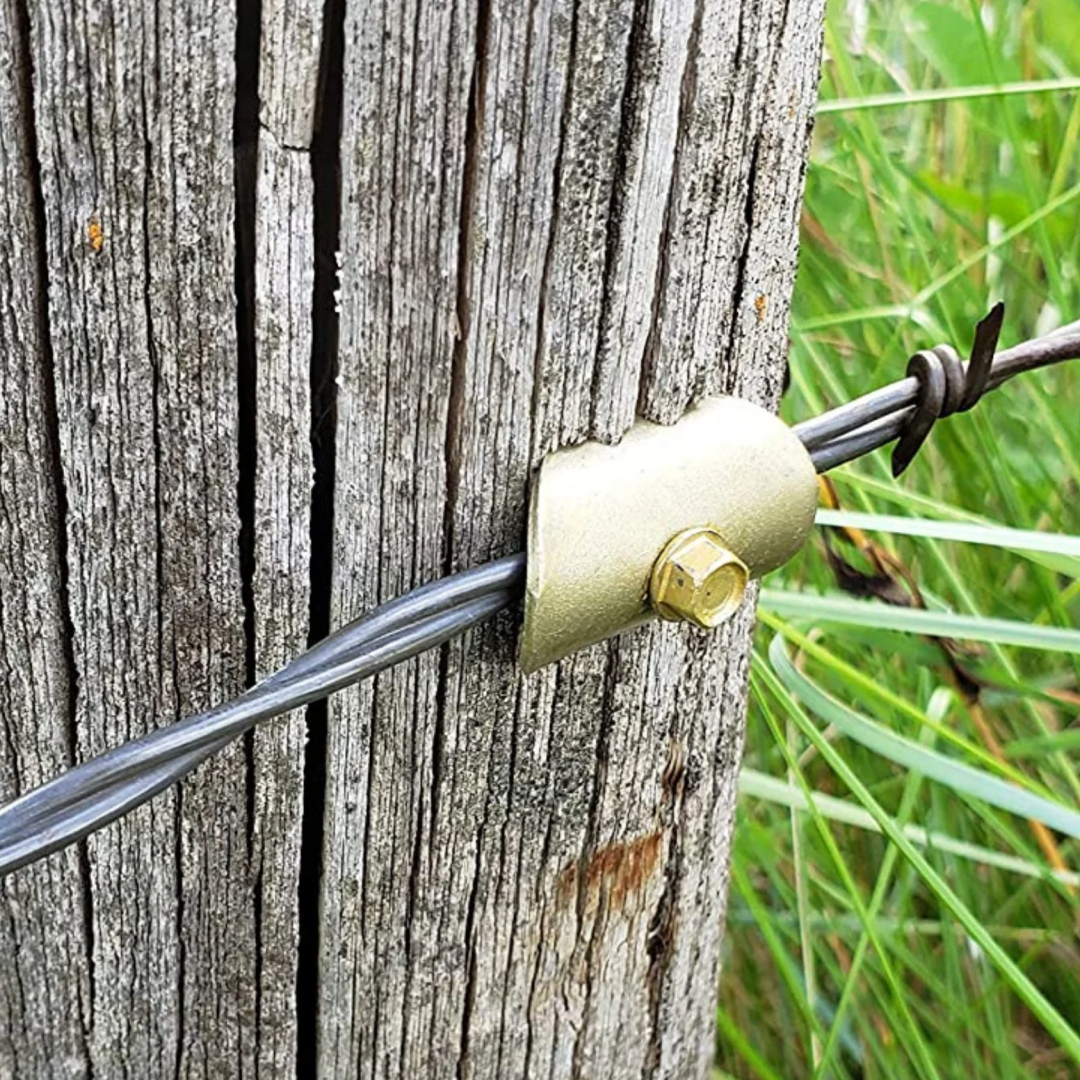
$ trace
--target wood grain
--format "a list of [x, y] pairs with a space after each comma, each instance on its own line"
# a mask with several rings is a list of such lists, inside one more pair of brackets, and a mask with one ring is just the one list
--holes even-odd
[[[9, 59], [0, 68], [0, 364], [4, 379], [0, 399], [0, 804], [59, 773], [71, 760], [70, 672], [66, 652], [54, 419], [49, 383], [44, 281], [39, 264], [41, 238], [35, 212], [32, 105], [25, 29], [13, 0], [0, 3], [0, 54]], [[89, 1013], [88, 945], [83, 911], [84, 883], [78, 849], [70, 849], [0, 883], [0, 1079], [49, 1076], [64, 1080], [87, 1077], [89, 1065], [86, 1030]]]
[[[76, 692], [77, 755], [81, 758], [233, 695], [244, 685], [244, 639], [237, 539], [237, 370], [232, 129], [234, 102], [234, 11], [227, 3], [115, 5], [106, 0], [70, 0], [31, 9], [35, 110], [45, 214], [49, 302], [61, 463], [68, 501], [66, 528]], [[89, 1048], [94, 1077], [218, 1077], [251, 1075], [255, 1056], [255, 913], [249, 870], [244, 746], [235, 744], [181, 785], [88, 840], [92, 950], [87, 972]]]
[[[590, 437], [617, 439], [638, 413], [669, 422], [701, 394], [731, 391], [774, 405], [782, 375], [801, 189], [816, 89], [822, 13], [819, 1], [703, 4], [587, 0], [533, 5], [409, 5], [392, 21], [376, 8], [351, 4], [346, 15], [340, 378], [334, 605], [338, 621], [421, 581], [522, 547], [528, 477], [546, 451]], [[709, 1063], [752, 619], [751, 609], [715, 639], [661, 626], [598, 647], [524, 681], [513, 671], [513, 618], [337, 698], [331, 706], [321, 964], [320, 1060], [324, 1076], [704, 1076]]]
[[[305, 649], [309, 632], [310, 520], [313, 478], [310, 376], [315, 262], [314, 191], [310, 150], [314, 130], [321, 35], [321, 3], [263, 3], [259, 89], [260, 106], [254, 205], [255, 471], [252, 605], [256, 677], [266, 677]], [[297, 1053], [297, 967], [300, 936], [298, 897], [303, 813], [305, 722], [303, 710], [258, 729], [253, 735], [254, 831], [252, 870], [261, 919], [259, 932], [257, 1075], [263, 1078], [295, 1076]]]
[[[783, 367], [801, 195], [820, 53], [822, 0], [561, 0], [344, 4], [344, 70], [327, 71], [334, 4], [265, 2], [117, 5], [110, 0], [0, 1], [0, 47], [14, 60], [0, 72], [0, 366], [0, 800], [133, 735], [227, 698], [304, 647], [320, 573], [311, 538], [330, 521], [312, 521], [312, 369], [327, 224], [313, 173], [327, 78], [343, 76], [338, 369], [331, 612], [335, 625], [422, 582], [523, 547], [529, 478], [547, 451], [589, 438], [616, 441], [639, 414], [669, 423], [702, 394], [732, 392], [775, 405]], [[753, 612], [750, 604], [720, 636], [657, 625], [594, 648], [526, 680], [514, 668], [516, 613], [337, 697], [329, 707], [320, 910], [302, 927], [300, 866], [319, 867], [304, 786], [305, 724], [296, 714], [236, 744], [181, 785], [88, 840], [0, 883], [0, 1077], [298, 1077], [314, 1057], [321, 1077], [703, 1077], [709, 1068]], [[258, 97], [250, 139], [233, 150], [241, 112]], [[257, 71], [243, 28], [260, 36]], [[308, 978], [299, 942], [318, 950]]]

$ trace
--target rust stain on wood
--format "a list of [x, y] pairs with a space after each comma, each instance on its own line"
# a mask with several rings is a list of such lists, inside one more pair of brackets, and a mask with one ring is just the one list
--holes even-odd
[[100, 253], [103, 247], [104, 241], [104, 232], [99, 213], [95, 212], [90, 218], [87, 223], [87, 236], [90, 247], [95, 254]]
[[659, 863], [663, 833], [658, 830], [626, 842], [617, 842], [601, 848], [592, 854], [584, 865], [578, 860], [565, 867], [559, 876], [556, 891], [558, 907], [566, 907], [571, 903], [583, 874], [586, 894], [589, 899], [599, 898], [602, 893], [606, 898], [609, 911], [622, 909], [628, 897], [638, 894], [644, 885], [653, 875]]

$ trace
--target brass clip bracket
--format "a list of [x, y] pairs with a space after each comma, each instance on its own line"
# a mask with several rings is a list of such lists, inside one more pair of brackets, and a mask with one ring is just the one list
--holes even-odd
[[685, 619], [707, 629], [718, 625], [738, 609], [747, 582], [783, 564], [802, 547], [812, 527], [817, 500], [816, 469], [798, 437], [774, 415], [742, 398], [708, 398], [670, 427], [639, 421], [615, 447], [592, 442], [555, 452], [544, 460], [533, 488], [529, 522], [525, 609], [518, 662], [526, 673], [658, 616]]

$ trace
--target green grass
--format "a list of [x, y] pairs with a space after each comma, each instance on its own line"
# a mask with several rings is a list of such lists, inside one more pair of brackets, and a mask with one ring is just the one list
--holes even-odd
[[[1021, 377], [968, 413], [943, 421], [904, 478], [892, 481], [885, 451], [833, 473], [843, 508], [824, 519], [862, 529], [911, 570], [927, 605], [923, 613], [840, 595], [820, 539], [766, 583], [754, 667], [717, 1036], [717, 1076], [740, 1078], [1080, 1078], [1080, 768], [1080, 398], [1079, 363]], [[793, 422], [902, 376], [910, 352], [947, 340], [966, 352], [976, 321], [996, 298], [1006, 300], [1005, 345], [1080, 316], [1080, 0], [855, 3], [828, 0], [827, 49], [792, 319], [792, 385], [783, 407]], [[929, 631], [960, 640], [959, 663], [983, 683], [976, 710], [965, 704]]]

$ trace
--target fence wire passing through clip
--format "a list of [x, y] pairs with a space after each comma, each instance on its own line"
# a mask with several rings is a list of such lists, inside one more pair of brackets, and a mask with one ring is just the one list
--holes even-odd
[[[383, 605], [342, 628], [233, 701], [160, 728], [76, 766], [0, 808], [0, 877], [89, 835], [169, 787], [255, 724], [301, 707], [454, 638], [517, 602], [525, 585], [525, 554], [517, 554], [429, 583]], [[953, 347], [944, 344], [914, 355], [906, 378], [793, 427], [820, 474], [897, 439], [892, 465], [896, 476], [911, 462], [939, 417], [972, 408], [984, 394], [1023, 372], [1080, 357], [1080, 320], [1044, 336], [995, 353], [1005, 309], [998, 303], [978, 325], [969, 363], [963, 365]]]

